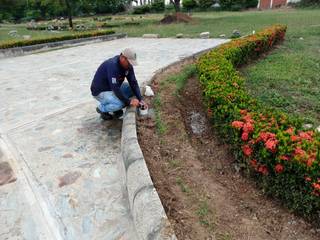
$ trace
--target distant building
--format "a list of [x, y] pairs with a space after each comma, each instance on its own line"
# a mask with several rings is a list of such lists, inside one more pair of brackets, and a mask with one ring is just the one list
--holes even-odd
[[301, 1], [299, 0], [259, 0], [258, 6], [257, 6], [258, 8], [263, 10], [266, 9], [278, 8], [282, 6], [285, 6], [290, 3], [296, 3]]
[[[133, 0], [132, 2], [132, 6], [138, 6], [147, 4], [151, 4], [152, 2], [152, 0]], [[165, 4], [168, 5], [166, 4], [170, 4], [170, 0], [165, 0]]]

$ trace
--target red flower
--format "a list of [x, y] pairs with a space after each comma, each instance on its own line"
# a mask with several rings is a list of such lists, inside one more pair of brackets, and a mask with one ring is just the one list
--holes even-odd
[[248, 114], [242, 118], [244, 119], [246, 123], [254, 123], [254, 121], [251, 117], [250, 114]]
[[232, 123], [232, 127], [239, 129], [241, 129], [244, 125], [245, 124], [241, 121], [233, 121]]
[[318, 183], [313, 183], [312, 185], [314, 189], [319, 191], [320, 189], [320, 184]]
[[246, 123], [245, 123], [243, 127], [243, 131], [246, 132], [250, 133], [254, 131], [254, 127], [252, 123], [248, 122]]
[[240, 110], [240, 114], [242, 115], [246, 115], [247, 114], [247, 110]]
[[306, 176], [305, 175], [305, 180], [309, 182], [312, 180], [310, 177]]
[[263, 175], [267, 175], [269, 172], [266, 166], [264, 165], [262, 165], [258, 167], [258, 172], [262, 173]]
[[244, 145], [242, 148], [243, 152], [245, 156], [250, 156], [251, 155], [253, 151], [251, 147], [248, 145]]
[[250, 165], [254, 168], [258, 167], [257, 166], [257, 160], [254, 159], [250, 161]]
[[281, 160], [289, 161], [291, 159], [287, 156], [285, 155], [283, 155], [281, 156], [280, 157]]
[[249, 136], [248, 137], [248, 132], [243, 132], [241, 138], [243, 141], [247, 141]]
[[308, 167], [311, 167], [313, 163], [316, 159], [316, 154], [314, 153], [310, 155], [306, 163]]
[[285, 131], [287, 133], [291, 135], [294, 133], [294, 129], [291, 127]]
[[300, 148], [302, 147], [297, 147], [294, 151], [294, 155], [297, 156], [303, 156], [307, 153], [302, 149]]
[[293, 135], [289, 138], [291, 138], [291, 141], [296, 142], [300, 140], [301, 139], [297, 136]]
[[266, 143], [265, 141], [265, 146], [269, 151], [274, 152], [276, 151], [276, 147], [278, 143], [278, 140], [274, 139], [269, 139], [269, 141], [268, 139]]
[[275, 167], [275, 171], [276, 173], [280, 173], [283, 172], [284, 168], [283, 165], [279, 164], [278, 163]]
[[309, 132], [300, 132], [299, 135], [300, 138], [306, 140], [311, 141], [314, 139], [312, 138], [313, 132], [311, 131], [307, 131]]
[[257, 140], [257, 142], [261, 141], [262, 140], [263, 142], [267, 142], [270, 138], [271, 139], [275, 140], [276, 135], [274, 133], [266, 132], [260, 132], [259, 136]]

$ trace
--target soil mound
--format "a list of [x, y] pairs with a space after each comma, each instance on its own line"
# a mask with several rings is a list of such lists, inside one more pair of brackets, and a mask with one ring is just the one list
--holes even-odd
[[162, 24], [169, 24], [182, 22], [184, 23], [188, 23], [193, 22], [193, 20], [189, 15], [182, 13], [173, 13], [175, 14], [170, 14], [165, 16], [160, 22]]

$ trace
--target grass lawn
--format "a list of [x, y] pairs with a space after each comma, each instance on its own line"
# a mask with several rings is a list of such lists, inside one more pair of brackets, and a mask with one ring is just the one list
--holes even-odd
[[[285, 43], [278, 49], [256, 64], [249, 66], [242, 71], [247, 78], [247, 86], [251, 93], [259, 99], [273, 106], [283, 109], [288, 112], [300, 115], [308, 121], [318, 125], [320, 124], [320, 24], [320, 9], [310, 10], [300, 10], [288, 9], [286, 10], [260, 11], [234, 12], [212, 12], [192, 13], [196, 23], [188, 24], [182, 24], [160, 25], [159, 21], [163, 16], [163, 14], [153, 14], [137, 16], [135, 15], [119, 15], [114, 17], [107, 23], [114, 24], [121, 24], [117, 27], [111, 28], [117, 32], [123, 32], [127, 33], [129, 37], [139, 37], [146, 33], [158, 33], [162, 37], [174, 37], [178, 33], [182, 33], [187, 37], [197, 37], [201, 32], [210, 31], [212, 37], [217, 37], [221, 34], [225, 34], [229, 38], [234, 29], [239, 30], [243, 35], [252, 33], [253, 30], [257, 31], [272, 24], [280, 23], [289, 25]], [[35, 38], [51, 35], [56, 35], [69, 34], [70, 32], [55, 33], [48, 31], [30, 31], [25, 29], [25, 25], [21, 24], [17, 25], [1, 24], [0, 29], [0, 42], [4, 40], [13, 39], [7, 34], [11, 30], [17, 30], [19, 35], [30, 35]], [[134, 26], [120, 25], [124, 22], [132, 21], [139, 22], [141, 25]], [[79, 21], [87, 20], [92, 22], [92, 17], [77, 19]]]

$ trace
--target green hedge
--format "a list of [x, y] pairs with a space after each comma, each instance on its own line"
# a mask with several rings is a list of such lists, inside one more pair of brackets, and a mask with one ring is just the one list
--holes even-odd
[[114, 31], [110, 30], [106, 30], [102, 31], [93, 31], [87, 32], [75, 33], [68, 35], [50, 37], [34, 39], [22, 40], [13, 40], [2, 42], [0, 44], [0, 49], [4, 49], [16, 47], [27, 46], [38, 44], [68, 40], [82, 38], [92, 37], [96, 36], [109, 35], [115, 33]]
[[249, 95], [244, 86], [245, 80], [235, 68], [240, 66], [268, 51], [276, 44], [281, 42], [284, 38], [287, 26], [275, 25], [256, 34], [229, 42], [202, 56], [197, 63], [197, 67], [204, 94], [204, 98], [208, 108], [208, 114], [211, 118], [214, 126], [218, 131], [231, 145], [236, 157], [243, 167], [256, 179], [259, 186], [263, 188], [264, 192], [281, 200], [284, 205], [320, 226], [320, 135], [314, 131], [306, 131], [302, 128], [303, 124], [302, 120], [293, 117], [264, 105]]

